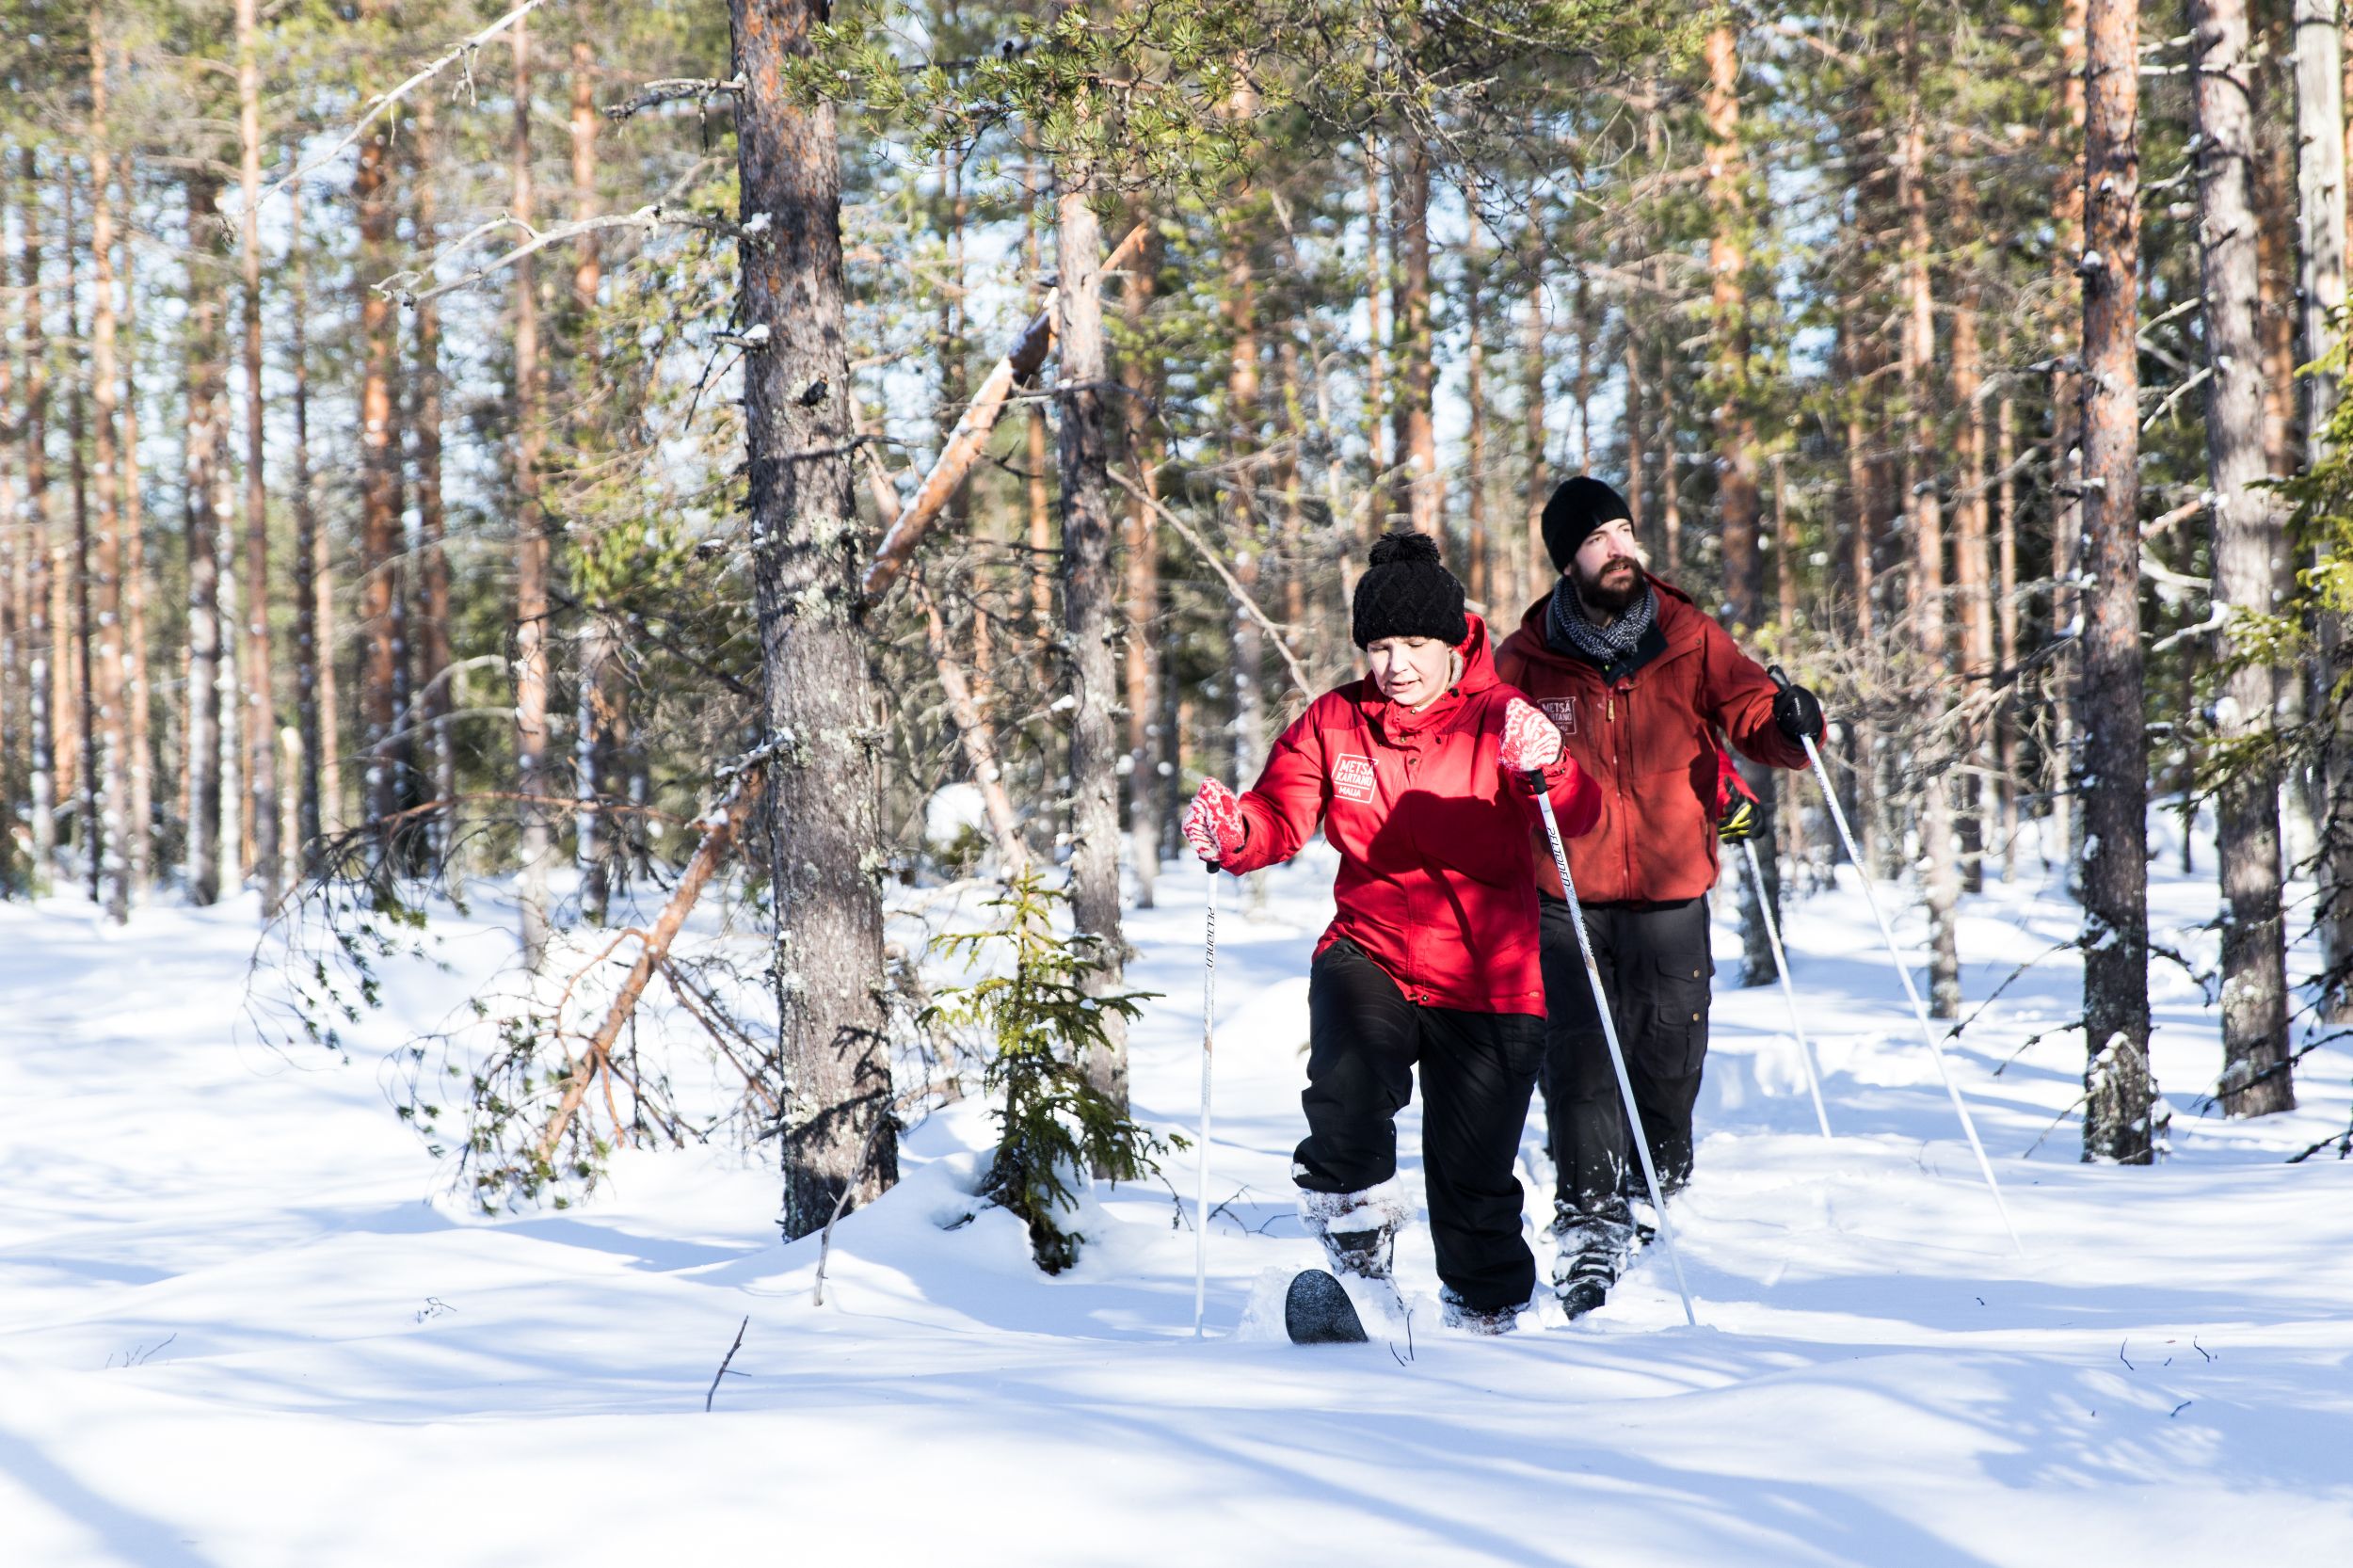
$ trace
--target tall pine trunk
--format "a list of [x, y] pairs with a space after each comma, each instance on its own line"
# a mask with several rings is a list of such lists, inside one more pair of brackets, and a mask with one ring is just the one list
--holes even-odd
[[[2253, 65], [2247, 0], [2191, 0], [2193, 104], [2199, 141], [2199, 232], [2208, 370], [2205, 424], [2213, 520], [2214, 600], [2238, 613], [2269, 614], [2273, 583], [2272, 555], [2285, 547], [2281, 509], [2265, 480], [2259, 266], [2251, 171], [2257, 155]], [[2256, 1114], [2294, 1106], [2286, 1059], [2287, 1020], [2278, 769], [2260, 754], [2271, 727], [2276, 671], [2252, 661], [2229, 673], [2216, 712], [2221, 742], [2251, 751], [2217, 792], [2217, 851], [2224, 912], [2222, 941], [2223, 1105], [2231, 1114]], [[2237, 651], [2226, 627], [2221, 656]]]
[[[392, 850], [392, 820], [401, 797], [395, 694], [397, 688], [396, 576], [402, 549], [401, 463], [394, 407], [394, 381], [397, 372], [397, 326], [392, 304], [371, 285], [390, 273], [394, 265], [394, 219], [389, 188], [392, 130], [389, 116], [362, 138], [354, 186], [360, 243], [360, 314], [363, 363], [360, 407], [361, 450], [360, 592], [360, 617], [363, 644], [360, 675], [361, 735], [366, 757], [362, 810], [368, 825], [373, 862], [383, 868]], [[378, 0], [365, 8], [371, 15], [381, 8]]]
[[239, 134], [247, 447], [244, 499], [246, 523], [244, 778], [248, 824], [265, 920], [275, 912], [283, 887], [279, 827], [276, 714], [269, 626], [267, 508], [266, 504], [261, 245], [259, 232], [260, 150], [259, 68], [255, 53], [256, 0], [235, 0]]
[[2084, 807], [2084, 984], [2087, 1048], [2084, 1159], [2142, 1165], [2153, 1161], [2154, 1081], [2147, 1055], [2150, 1026], [2145, 842], [2147, 756], [2139, 609], [2137, 297], [2139, 233], [2137, 202], [2138, 0], [2091, 0], [2087, 33], [2089, 61], [2085, 181], [2086, 248], [2078, 263], [2085, 306], [2082, 394], [2085, 551], [2084, 627], [2079, 701], [2085, 737], [2075, 783]]
[[27, 884], [33, 892], [45, 891], [54, 873], [56, 843], [56, 701], [52, 624], [53, 570], [47, 455], [49, 393], [38, 153], [29, 143], [19, 151], [23, 192], [21, 286], [25, 332], [23, 442], [26, 517], [24, 613], [22, 634], [26, 670], [28, 742], [28, 831], [33, 860]]
[[[1943, 510], [1934, 477], [1939, 442], [1934, 397], [1935, 340], [1933, 297], [1929, 261], [1930, 241], [1927, 194], [1925, 112], [1919, 102], [1917, 25], [1907, 27], [1904, 41], [1906, 75], [1912, 105], [1901, 134], [1898, 202], [1903, 217], [1901, 379], [1906, 392], [1908, 423], [1903, 466], [1913, 552], [1912, 594], [1915, 636], [1924, 678], [1941, 684], [1949, 666]], [[1958, 1017], [1961, 998], [1955, 920], [1960, 890], [1949, 772], [1917, 756], [1920, 804], [1918, 824], [1924, 900], [1929, 923], [1929, 1004], [1935, 1017]]]
[[185, 872], [190, 900], [200, 906], [218, 899], [222, 808], [218, 542], [222, 520], [216, 510], [226, 455], [226, 344], [218, 235], [218, 180], [201, 168], [186, 177], [187, 246], [197, 262], [186, 320], [187, 381], [184, 450], [184, 540], [187, 582], [187, 648], [183, 733], [184, 767], [187, 776]]
[[[575, 642], [575, 863], [580, 875], [582, 918], [595, 925], [606, 921], [617, 857], [618, 824], [607, 821], [601, 803], [618, 794], [618, 740], [621, 730], [620, 640], [616, 623], [601, 604], [585, 604]], [[595, 62], [589, 41], [581, 37], [571, 46], [570, 156], [574, 220], [591, 219], [596, 214], [597, 132], [600, 119], [594, 104]], [[594, 315], [601, 282], [601, 256], [593, 232], [578, 241], [571, 281], [569, 349], [576, 367], [595, 364]], [[574, 454], [585, 447], [589, 434], [574, 421]]]
[[[1155, 639], [1160, 614], [1157, 519], [1142, 498], [1130, 497], [1125, 526], [1125, 689], [1127, 712], [1128, 842], [1139, 908], [1153, 908], [1160, 853], [1159, 771], [1168, 752], [1158, 717], [1160, 664]], [[1123, 418], [1127, 458], [1146, 494], [1157, 497], [1158, 453], [1149, 412], [1159, 393], [1157, 369], [1140, 347], [1128, 354], [1121, 368]], [[1158, 257], [1158, 246], [1148, 244], [1126, 280], [1124, 300], [1130, 344], [1143, 344]], [[959, 222], [956, 254], [960, 262], [961, 226]]]
[[[1719, 518], [1724, 599], [1735, 637], [1752, 635], [1764, 622], [1763, 564], [1760, 547], [1761, 506], [1756, 426], [1748, 386], [1750, 227], [1749, 173], [1740, 130], [1738, 36], [1728, 23], [1711, 29], [1705, 47], [1709, 75], [1705, 103], [1708, 139], [1711, 302]], [[1739, 905], [1744, 954], [1742, 984], [1770, 984], [1778, 978], [1768, 931], [1768, 913], [1779, 918], [1779, 861], [1773, 853], [1775, 784], [1769, 769], [1742, 757], [1736, 761], [1760, 804], [1756, 836], [1769, 852], [1758, 858], [1762, 878], [1740, 878]]]
[[[2303, 309], [2301, 360], [2318, 361], [2335, 346], [2336, 315], [2345, 303], [2346, 195], [2342, 36], [2335, 0], [2295, 0], [2300, 291]], [[2324, 849], [2316, 866], [2319, 898], [2318, 919], [2329, 983], [2325, 1006], [2333, 1021], [2353, 1020], [2353, 739], [2342, 724], [2332, 726], [2323, 760], [2319, 828]], [[2333, 372], [2306, 376], [2306, 460], [2314, 467], [2327, 458], [2326, 427], [2335, 408], [2339, 387]], [[2353, 652], [2343, 614], [2325, 610], [2319, 617], [2321, 658], [2319, 690], [2331, 695]]]
[[[514, 551], [516, 580], [513, 629], [518, 772], [517, 789], [520, 796], [518, 900], [523, 961], [535, 970], [543, 959], [550, 935], [548, 877], [553, 844], [546, 802], [552, 787], [549, 761], [551, 539], [541, 497], [542, 424], [537, 281], [534, 258], [526, 257], [516, 265], [513, 360], [513, 484], [517, 497]], [[530, 128], [531, 66], [527, 21], [519, 21], [511, 30], [514, 99], [509, 212], [524, 226], [533, 222], [535, 201]]]
[[304, 245], [299, 184], [290, 187], [288, 232], [290, 289], [289, 320], [294, 442], [293, 507], [295, 518], [295, 695], [301, 760], [297, 794], [296, 832], [300, 868], [307, 876], [320, 873], [319, 848], [328, 822], [324, 771], [333, 719], [325, 703], [321, 678], [329, 666], [320, 611], [323, 594], [322, 544], [310, 461], [308, 373], [308, 260]]
[[[1069, 772], [1073, 802], [1070, 893], [1075, 936], [1091, 938], [1100, 968], [1091, 979], [1099, 995], [1121, 990], [1126, 955], [1120, 915], [1116, 707], [1118, 701], [1113, 531], [1109, 505], [1104, 388], [1110, 370], [1101, 310], [1103, 247], [1088, 178], [1065, 168], [1059, 183], [1057, 219], [1060, 360], [1058, 372], [1062, 615], [1068, 650], [1070, 692], [1075, 701], [1070, 728]], [[1118, 1021], [1108, 1018], [1107, 1042], [1087, 1064], [1090, 1081], [1123, 1116], [1129, 1104], [1125, 1031]]]
[[[413, 630], [417, 649], [418, 725], [424, 742], [430, 798], [440, 804], [429, 818], [431, 849], [437, 863], [462, 853], [456, 830], [457, 780], [454, 712], [459, 702], [451, 635], [452, 600], [443, 477], [443, 382], [440, 301], [427, 298], [416, 307], [414, 322], [414, 434], [419, 538], [418, 560], [419, 603]], [[440, 246], [439, 209], [432, 174], [440, 153], [429, 98], [421, 104], [412, 148], [416, 177], [415, 212], [419, 248], [431, 255]]]
[[737, 112], [742, 220], [764, 220], [764, 236], [742, 247], [741, 320], [768, 340], [745, 360], [744, 384], [751, 534], [768, 762], [765, 807], [768, 863], [776, 924], [773, 967], [779, 1008], [781, 1055], [794, 1100], [780, 1128], [784, 1234], [794, 1239], [822, 1227], [846, 1190], [859, 1203], [880, 1194], [897, 1176], [891, 1081], [885, 1028], [875, 715], [866, 642], [853, 617], [865, 554], [856, 518], [850, 455], [854, 436], [840, 222], [840, 169], [832, 105], [803, 106], [785, 78], [793, 61], [810, 54], [824, 11], [819, 0], [730, 0], [736, 72], [746, 84]]
[[[2050, 623], [2054, 639], [2081, 635], [2084, 609], [2076, 580], [2083, 549], [2084, 492], [2082, 355], [2053, 355], [2053, 501]], [[2074, 852], [2082, 831], [2074, 783], [2079, 770], [2076, 696], [2062, 673], [2052, 683], [2052, 770], [2046, 862], [2055, 851], [2072, 887], [2079, 882], [2081, 862]], [[2060, 25], [2060, 166], [2087, 159], [2089, 0], [2063, 0]], [[2055, 191], [2054, 299], [2069, 300], [2079, 294], [2074, 273], [2085, 251], [2085, 185], [2074, 179], [2061, 179]], [[2081, 680], [2080, 648], [2075, 672]]]
[[129, 793], [119, 435], [120, 373], [117, 338], [113, 171], [109, 143], [106, 16], [102, 4], [88, 9], [89, 156], [92, 202], [91, 252], [94, 269], [91, 358], [94, 486], [98, 523], [95, 560], [97, 608], [91, 675], [99, 756], [92, 773], [92, 796], [102, 803], [94, 823], [93, 861], [101, 870], [99, 891], [108, 918], [118, 924], [127, 921], [131, 898], [131, 861], [127, 851]]
[[119, 323], [120, 357], [122, 366], [120, 464], [121, 471], [122, 585], [126, 666], [124, 697], [129, 798], [126, 845], [134, 900], [145, 898], [154, 874], [153, 748], [152, 729], [152, 694], [142, 471], [139, 459], [136, 242], [129, 227], [134, 207], [132, 158], [126, 153], [119, 161], [124, 228], [121, 263], [122, 303]]
[[1414, 530], [1435, 536], [1443, 531], [1445, 481], [1438, 467], [1433, 411], [1435, 379], [1433, 328], [1430, 217], [1432, 177], [1429, 153], [1417, 143], [1392, 164], [1398, 261], [1394, 318], [1401, 359], [1398, 399], [1393, 417], [1404, 509]]

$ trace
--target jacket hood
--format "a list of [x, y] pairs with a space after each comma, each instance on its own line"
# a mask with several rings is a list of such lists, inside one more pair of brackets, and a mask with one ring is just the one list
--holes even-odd
[[[1526, 610], [1517, 630], [1517, 653], [1532, 662], [1550, 662], [1564, 664], [1577, 664], [1583, 663], [1551, 648], [1546, 625], [1552, 595], [1548, 591]], [[1696, 609], [1696, 604], [1687, 593], [1646, 570], [1644, 577], [1660, 600], [1659, 626], [1671, 646], [1682, 638], [1684, 618], [1672, 606]]]
[[[1454, 685], [1425, 712], [1433, 715], [1449, 708], [1449, 697], [1466, 697], [1502, 683], [1494, 662], [1494, 652], [1486, 624], [1477, 613], [1465, 612], [1469, 631], [1465, 640], [1453, 649], [1463, 660], [1464, 671]], [[1374, 716], [1392, 706], [1368, 673], [1339, 691], [1349, 694], [1360, 709]], [[1407, 721], [1415, 728], [1427, 721], [1419, 714]]]

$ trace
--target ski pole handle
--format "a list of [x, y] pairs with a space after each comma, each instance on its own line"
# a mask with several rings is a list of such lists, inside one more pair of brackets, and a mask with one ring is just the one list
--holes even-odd
[[1777, 664], [1767, 666], [1767, 672], [1778, 690], [1784, 692], [1790, 690], [1793, 684], [1784, 669]]

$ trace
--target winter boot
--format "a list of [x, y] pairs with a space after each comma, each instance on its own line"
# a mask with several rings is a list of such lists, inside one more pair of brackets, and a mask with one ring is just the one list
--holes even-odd
[[1443, 1308], [1442, 1322], [1446, 1327], [1482, 1336], [1496, 1336], [1510, 1333], [1516, 1329], [1521, 1307], [1516, 1304], [1492, 1308], [1472, 1307], [1449, 1287], [1442, 1287], [1440, 1296]]
[[1561, 1205], [1551, 1228], [1557, 1249], [1552, 1273], [1554, 1288], [1572, 1320], [1601, 1305], [1629, 1260], [1637, 1243], [1635, 1224], [1627, 1208], [1622, 1200], [1589, 1213]]
[[1328, 1193], [1302, 1189], [1299, 1193], [1299, 1211], [1304, 1226], [1322, 1242], [1334, 1275], [1388, 1282], [1392, 1279], [1395, 1235], [1409, 1214], [1402, 1194], [1394, 1178], [1366, 1190], [1348, 1193]]

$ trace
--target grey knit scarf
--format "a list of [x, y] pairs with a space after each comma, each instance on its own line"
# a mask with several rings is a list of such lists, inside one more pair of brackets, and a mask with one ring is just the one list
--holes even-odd
[[1655, 621], [1657, 610], [1656, 592], [1645, 583], [1643, 596], [1606, 626], [1595, 626], [1584, 615], [1570, 576], [1563, 574], [1553, 591], [1547, 619], [1547, 639], [1556, 650], [1579, 652], [1605, 670], [1631, 653]]

